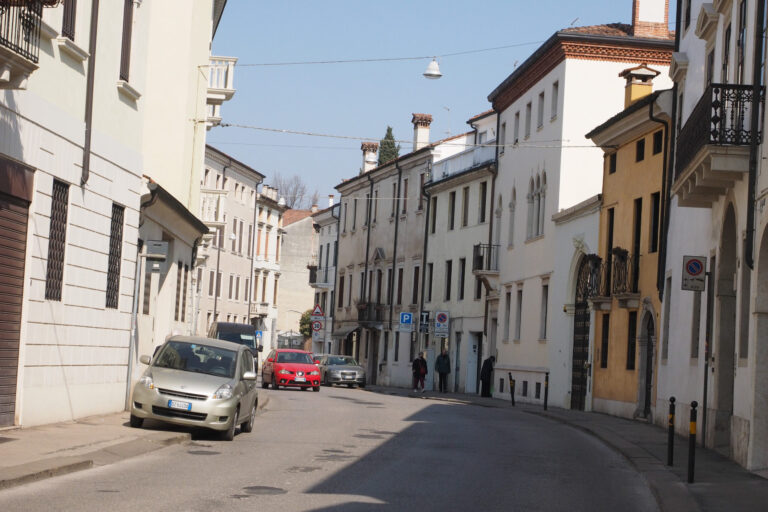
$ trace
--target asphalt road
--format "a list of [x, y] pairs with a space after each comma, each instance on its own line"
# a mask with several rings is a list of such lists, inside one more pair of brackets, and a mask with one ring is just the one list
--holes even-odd
[[0, 492], [0, 510], [29, 512], [59, 510], [88, 511], [216, 511], [220, 510], [323, 511], [393, 510], [400, 511], [622, 511], [657, 511], [656, 503], [642, 478], [618, 455], [584, 432], [521, 411], [465, 405], [340, 388], [324, 388], [318, 393], [294, 390], [262, 391], [271, 394], [267, 410], [257, 418], [253, 434], [238, 434], [233, 442], [219, 441], [215, 436], [199, 435], [191, 444], [175, 446], [116, 464], [59, 477]]

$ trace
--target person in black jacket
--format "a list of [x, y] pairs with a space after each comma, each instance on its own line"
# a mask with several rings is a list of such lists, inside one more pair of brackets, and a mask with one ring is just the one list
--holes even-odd
[[412, 365], [413, 382], [414, 392], [418, 392], [420, 387], [422, 394], [424, 391], [425, 378], [428, 371], [427, 363], [423, 356], [423, 352], [420, 352], [413, 362]]
[[450, 367], [450, 359], [447, 353], [447, 349], [443, 349], [440, 355], [436, 358], [435, 365], [435, 369], [439, 376], [439, 390], [442, 394], [446, 392], [447, 384], [447, 377], [451, 370]]
[[481, 370], [480, 374], [481, 388], [481, 397], [491, 397], [491, 383], [493, 375], [493, 368], [495, 361], [495, 356], [491, 356], [484, 361]]

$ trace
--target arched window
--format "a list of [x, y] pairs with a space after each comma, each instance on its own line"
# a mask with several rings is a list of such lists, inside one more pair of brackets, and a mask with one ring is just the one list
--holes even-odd
[[495, 217], [494, 222], [494, 244], [500, 245], [501, 243], [500, 237], [501, 233], [501, 218], [503, 207], [502, 197], [500, 194], [498, 197], [498, 201], [494, 210]]
[[534, 193], [534, 216], [533, 229], [532, 236], [538, 236], [540, 233], [539, 229], [540, 223], [540, 178], [537, 174], [536, 179]]
[[509, 223], [508, 242], [508, 246], [514, 246], [514, 231], [515, 217], [516, 195], [516, 190], [513, 186], [511, 200], [509, 204]]
[[532, 177], [529, 182], [529, 191], [527, 195], [528, 208], [527, 223], [527, 227], [526, 238], [532, 238], [534, 230], [533, 218], [534, 208], [534, 182]]
[[539, 223], [538, 234], [542, 235], [544, 230], [545, 208], [546, 186], [546, 173], [543, 173], [542, 176], [541, 186], [539, 190], [539, 206], [540, 210], [539, 217]]

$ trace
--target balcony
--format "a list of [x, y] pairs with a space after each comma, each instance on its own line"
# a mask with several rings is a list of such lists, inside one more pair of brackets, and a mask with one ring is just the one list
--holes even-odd
[[452, 156], [438, 161], [433, 164], [430, 181], [436, 182], [456, 174], [490, 164], [495, 161], [496, 153], [496, 148], [494, 144], [493, 146], [476, 146]]
[[384, 312], [387, 306], [383, 304], [371, 302], [357, 303], [358, 313], [358, 322], [365, 327], [373, 327], [380, 326], [384, 321]]
[[[680, 206], [708, 208], [747, 174], [749, 165], [749, 147], [754, 135], [758, 144], [762, 137], [762, 124], [764, 97], [764, 88], [759, 99], [754, 97], [751, 85], [712, 84], [705, 91], [680, 132], [678, 139], [677, 160], [675, 172], [675, 182], [671, 191], [678, 196]], [[754, 108], [760, 109], [760, 126], [757, 133], [753, 134], [750, 129], [751, 117]]]
[[16, 0], [0, 0], [0, 89], [25, 89], [27, 80], [30, 74], [38, 68], [38, 62], [41, 22], [43, 5], [51, 1], [31, 0], [23, 2]]
[[201, 220], [210, 227], [223, 227], [225, 223], [224, 215], [227, 190], [203, 189], [201, 192], [200, 205], [201, 203]]
[[309, 285], [314, 288], [323, 290], [332, 288], [333, 286], [332, 280], [334, 275], [333, 268], [331, 267], [319, 268], [315, 265], [310, 265], [306, 266], [309, 270]]
[[234, 73], [234, 66], [238, 59], [234, 57], [211, 57], [209, 67], [209, 72], [207, 94], [207, 99], [208, 111], [207, 120], [209, 128], [220, 124], [222, 119], [220, 110], [222, 103], [231, 99], [235, 92], [233, 83]]
[[252, 303], [250, 307], [250, 317], [264, 317], [268, 316], [270, 304], [267, 302], [262, 302], [260, 303]]
[[499, 277], [499, 245], [477, 244], [473, 246], [472, 271], [478, 278], [482, 280], [488, 293], [497, 289]]
[[598, 255], [590, 255], [590, 270], [588, 274], [589, 282], [584, 289], [586, 290], [585, 298], [590, 299], [597, 309], [610, 310], [613, 296], [617, 299], [619, 307], [633, 309], [639, 307], [640, 296], [639, 291], [639, 256], [630, 255], [628, 251], [620, 247], [614, 247], [611, 252], [611, 258], [603, 261]]

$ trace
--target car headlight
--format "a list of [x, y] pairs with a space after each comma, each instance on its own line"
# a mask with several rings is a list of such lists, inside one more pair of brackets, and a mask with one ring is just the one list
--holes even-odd
[[319, 375], [319, 371], [315, 371], [317, 370], [308, 372], [308, 375], [312, 376], [315, 375]]
[[149, 375], [145, 375], [139, 379], [139, 383], [143, 385], [145, 388], [150, 389], [154, 389], [154, 385], [152, 377]]
[[294, 373], [290, 371], [285, 369], [282, 369], [277, 372], [277, 373], [282, 374], [292, 374]]
[[340, 375], [340, 371], [338, 370], [331, 370], [331, 374], [336, 376]]
[[224, 384], [213, 394], [212, 399], [228, 399], [232, 397], [232, 386], [229, 384]]

